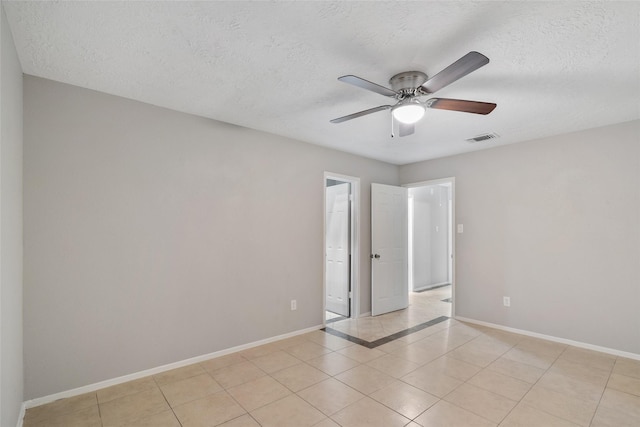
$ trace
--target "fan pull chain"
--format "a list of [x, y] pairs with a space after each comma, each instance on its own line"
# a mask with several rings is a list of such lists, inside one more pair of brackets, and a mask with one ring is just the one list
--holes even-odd
[[393, 114], [390, 114], [391, 120], [391, 137], [393, 138], [395, 137], [394, 132], [394, 119]]

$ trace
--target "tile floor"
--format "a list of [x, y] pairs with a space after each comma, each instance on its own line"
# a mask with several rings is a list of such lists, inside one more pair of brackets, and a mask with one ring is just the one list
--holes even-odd
[[[640, 426], [640, 362], [556, 343], [450, 320], [372, 349], [361, 346], [322, 331], [316, 331], [123, 384], [29, 409], [24, 420], [24, 427], [74, 427], [149, 426], [158, 427], [341, 426], [345, 427], [444, 426]], [[375, 337], [376, 327], [359, 329], [361, 323], [354, 322], [363, 335]], [[378, 325], [389, 332], [396, 320], [381, 320]], [[418, 316], [407, 315], [405, 328]]]

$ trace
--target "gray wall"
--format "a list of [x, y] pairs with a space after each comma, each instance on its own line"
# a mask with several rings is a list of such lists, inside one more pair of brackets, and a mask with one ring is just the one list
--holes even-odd
[[[611, 126], [404, 166], [400, 168], [401, 183], [409, 183], [452, 176], [456, 178], [456, 223], [464, 223], [464, 234], [456, 234], [456, 312], [460, 316], [639, 354], [640, 350], [640, 120]], [[511, 308], [502, 307], [502, 296], [511, 296]]]
[[23, 340], [22, 317], [22, 276], [23, 272], [22, 257], [22, 134], [23, 123], [22, 71], [5, 16], [4, 9], [0, 6], [0, 163], [0, 426], [16, 426], [23, 398]]
[[[362, 244], [360, 312], [370, 311], [370, 193], [370, 181], [398, 184], [398, 170], [395, 166], [267, 134], [34, 77], [25, 76], [25, 215], [25, 336], [26, 398], [30, 399], [200, 355], [322, 324], [323, 220], [324, 171], [362, 177], [360, 232]], [[298, 311], [290, 311], [290, 299], [298, 301]]]

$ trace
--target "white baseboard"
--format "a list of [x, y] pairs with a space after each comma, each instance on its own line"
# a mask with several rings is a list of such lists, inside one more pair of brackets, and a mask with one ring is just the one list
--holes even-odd
[[370, 312], [362, 313], [356, 317], [359, 317], [357, 318], [364, 317], [369, 317], [371, 316], [371, 312], [369, 311]]
[[447, 285], [451, 285], [451, 282], [449, 281], [445, 281], [447, 282], [442, 282], [434, 284], [427, 285], [417, 288], [415, 288], [411, 291], [414, 292], [419, 292], [430, 289]]
[[23, 425], [23, 421], [26, 411], [26, 404], [24, 401], [21, 405], [21, 407], [17, 423], [17, 427], [22, 427]]
[[640, 360], [640, 354], [632, 353], [610, 348], [576, 341], [538, 333], [509, 327], [459, 316], [455, 316], [454, 318], [459, 321], [475, 324], [514, 333], [560, 343], [595, 351], [636, 360]]
[[22, 420], [25, 410], [61, 399], [75, 396], [138, 379], [211, 359], [266, 344], [321, 329], [323, 325], [316, 326], [257, 341], [199, 356], [157, 367], [134, 373], [69, 390], [26, 401], [22, 404], [23, 410], [18, 427], [22, 426]]

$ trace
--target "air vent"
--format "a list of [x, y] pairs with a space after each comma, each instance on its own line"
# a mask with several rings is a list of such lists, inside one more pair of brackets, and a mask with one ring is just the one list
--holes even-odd
[[472, 143], [484, 141], [491, 139], [497, 138], [500, 136], [496, 133], [490, 133], [481, 135], [468, 139], [466, 139], [467, 142]]

